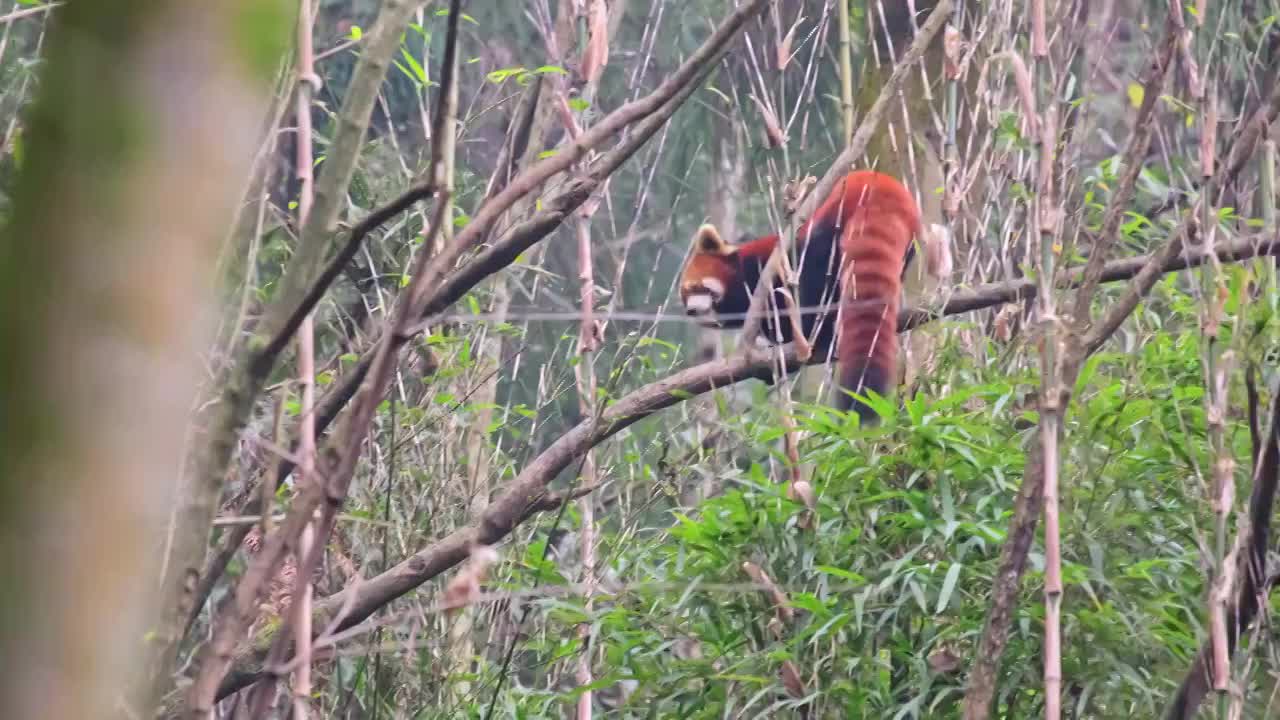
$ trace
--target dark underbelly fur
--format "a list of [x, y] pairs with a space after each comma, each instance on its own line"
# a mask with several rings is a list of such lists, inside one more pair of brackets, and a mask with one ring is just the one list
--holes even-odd
[[[838, 273], [842, 254], [836, 241], [839, 235], [836, 227], [818, 227], [813, 229], [807, 245], [800, 253], [797, 294], [801, 312], [801, 324], [804, 335], [810, 342], [816, 355], [825, 355], [835, 340], [836, 310], [839, 299]], [[762, 323], [762, 334], [771, 342], [790, 343], [793, 339], [792, 326], [780, 296], [775, 296], [776, 314], [772, 307]], [[830, 311], [820, 312], [816, 308], [830, 306]], [[781, 283], [775, 280], [775, 287], [781, 287]]]

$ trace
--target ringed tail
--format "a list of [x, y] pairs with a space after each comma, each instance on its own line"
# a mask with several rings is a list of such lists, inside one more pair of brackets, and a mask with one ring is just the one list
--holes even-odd
[[852, 392], [864, 395], [869, 390], [886, 397], [897, 384], [897, 326], [903, 277], [908, 252], [921, 227], [918, 208], [909, 191], [893, 177], [870, 171], [858, 171], [847, 176], [843, 195], [841, 246], [843, 253], [837, 348], [838, 369], [835, 408], [845, 412], [852, 410], [858, 414], [863, 425], [879, 421], [878, 415], [871, 406], [848, 394]]

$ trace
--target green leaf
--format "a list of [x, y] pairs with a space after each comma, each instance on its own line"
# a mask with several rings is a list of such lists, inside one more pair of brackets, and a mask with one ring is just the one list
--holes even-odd
[[935, 614], [940, 614], [944, 611], [948, 604], [956, 586], [962, 570], [962, 563], [952, 563], [944, 580], [939, 596]]
[[1144, 89], [1142, 85], [1136, 82], [1130, 82], [1127, 88], [1127, 94], [1132, 107], [1137, 108], [1141, 106], [1144, 98]]
[[514, 67], [495, 70], [486, 74], [486, 79], [494, 83], [500, 83], [512, 76], [527, 72], [523, 66], [517, 66]]
[[422, 66], [405, 47], [401, 46], [401, 56], [409, 65], [412, 70], [411, 78], [416, 79], [420, 85], [427, 85], [429, 81], [425, 70]]

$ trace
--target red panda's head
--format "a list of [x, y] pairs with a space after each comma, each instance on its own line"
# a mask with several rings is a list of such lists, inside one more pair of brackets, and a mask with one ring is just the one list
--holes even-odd
[[692, 251], [682, 273], [679, 290], [681, 299], [687, 314], [697, 319], [700, 324], [710, 327], [722, 326], [717, 314], [724, 312], [743, 311], [737, 308], [730, 309], [725, 307], [727, 296], [740, 294], [741, 279], [741, 262], [737, 255], [737, 247], [725, 241], [713, 225], [703, 224], [694, 236]]

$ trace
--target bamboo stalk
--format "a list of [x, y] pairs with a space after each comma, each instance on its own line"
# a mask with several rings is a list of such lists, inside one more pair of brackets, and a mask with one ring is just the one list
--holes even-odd
[[[1263, 148], [1259, 158], [1260, 162], [1260, 199], [1264, 233], [1273, 234], [1277, 228], [1276, 192], [1277, 145], [1274, 139], [1266, 139], [1263, 144]], [[1264, 293], [1272, 312], [1276, 313], [1280, 286], [1277, 282], [1277, 265], [1275, 256], [1269, 255], [1263, 259], [1262, 272], [1265, 278]]]
[[[312, 0], [300, 0], [298, 23], [298, 64], [299, 78], [296, 103], [296, 172], [300, 186], [298, 202], [298, 227], [306, 226], [314, 199], [314, 186], [311, 109], [314, 93], [318, 85], [315, 73], [313, 40], [314, 6]], [[298, 370], [301, 398], [299, 432], [300, 484], [321, 482], [315, 474], [315, 456], [316, 450], [314, 314], [308, 313], [298, 330]], [[295, 655], [298, 661], [293, 684], [293, 716], [301, 720], [309, 718], [309, 699], [312, 692], [311, 670], [312, 648], [312, 604], [313, 586], [310, 574], [297, 572], [292, 607], [295, 625]], [[301, 534], [295, 559], [297, 566], [301, 568], [317, 541], [315, 529], [316, 521], [314, 517]]]
[[1063, 590], [1061, 567], [1059, 500], [1059, 435], [1063, 409], [1061, 405], [1062, 392], [1059, 386], [1058, 327], [1053, 291], [1056, 266], [1056, 226], [1053, 193], [1053, 176], [1056, 140], [1056, 109], [1053, 105], [1052, 83], [1039, 75], [1049, 69], [1045, 0], [1031, 0], [1031, 83], [1038, 97], [1039, 123], [1034, 108], [1028, 124], [1039, 133], [1033, 138], [1038, 164], [1037, 191], [1032, 199], [1030, 228], [1039, 234], [1040, 245], [1039, 292], [1039, 313], [1043, 336], [1041, 350], [1040, 436], [1042, 448], [1044, 488], [1043, 500], [1045, 556], [1044, 591], [1045, 612], [1043, 670], [1045, 694], [1044, 714], [1045, 720], [1058, 720], [1061, 716], [1061, 606]]
[[842, 129], [843, 127], [842, 145], [848, 145], [852, 138], [854, 129], [851, 48], [849, 4], [851, 0], [838, 0], [838, 27], [841, 93]]

